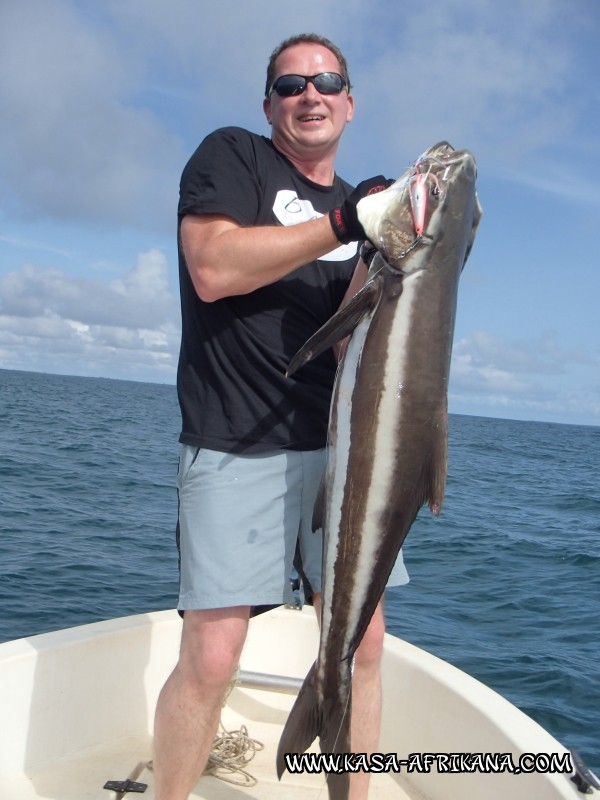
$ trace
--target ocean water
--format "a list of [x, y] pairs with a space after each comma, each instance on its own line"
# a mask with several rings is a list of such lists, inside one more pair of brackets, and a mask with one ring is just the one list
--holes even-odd
[[[409, 585], [386, 592], [386, 616], [389, 630], [452, 663], [494, 688], [541, 724], [568, 747], [576, 748], [595, 772], [600, 773], [600, 428], [450, 415], [448, 483], [444, 508], [436, 520], [423, 508], [405, 544], [405, 559], [412, 579]], [[174, 543], [179, 417], [175, 388], [171, 386], [0, 370], [0, 641], [107, 618], [173, 607], [177, 589], [177, 561]]]

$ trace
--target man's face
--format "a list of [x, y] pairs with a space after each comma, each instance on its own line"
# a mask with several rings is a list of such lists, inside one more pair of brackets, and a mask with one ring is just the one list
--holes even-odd
[[[344, 88], [339, 95], [324, 95], [319, 93], [314, 84], [307, 82], [306, 88], [301, 94], [289, 97], [280, 97], [275, 91], [264, 102], [264, 110], [268, 120], [272, 125], [272, 140], [285, 155], [297, 158], [318, 158], [335, 148], [347, 122], [353, 117], [353, 99]], [[278, 57], [275, 66], [275, 79], [283, 75], [294, 74], [311, 76], [324, 72], [341, 72], [337, 57], [324, 46], [311, 43], [302, 43], [287, 48]]]

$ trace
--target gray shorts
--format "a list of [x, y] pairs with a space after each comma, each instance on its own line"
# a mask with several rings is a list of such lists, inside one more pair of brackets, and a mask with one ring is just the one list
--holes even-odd
[[[179, 514], [180, 578], [179, 610], [194, 610], [235, 606], [275, 605], [293, 602], [290, 579], [297, 540], [300, 548], [303, 569], [315, 592], [321, 592], [322, 531], [312, 532], [312, 517], [314, 502], [325, 466], [325, 451], [280, 451], [264, 454], [239, 456], [181, 444], [178, 480]], [[409, 581], [400, 552], [387, 586], [401, 585]]]

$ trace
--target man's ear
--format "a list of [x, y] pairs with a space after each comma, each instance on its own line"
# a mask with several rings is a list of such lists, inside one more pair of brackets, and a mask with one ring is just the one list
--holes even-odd
[[263, 101], [263, 110], [265, 114], [268, 124], [271, 125], [271, 103], [270, 98], [265, 98]]

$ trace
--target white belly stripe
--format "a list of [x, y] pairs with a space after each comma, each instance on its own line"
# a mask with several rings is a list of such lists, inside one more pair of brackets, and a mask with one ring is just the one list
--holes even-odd
[[360, 538], [361, 548], [357, 558], [357, 567], [355, 577], [355, 590], [352, 594], [352, 605], [349, 611], [349, 619], [357, 619], [369, 590], [375, 553], [379, 543], [378, 522], [391, 494], [397, 443], [389, 433], [395, 431], [402, 411], [401, 390], [406, 378], [409, 355], [406, 343], [416, 302], [420, 272], [404, 278], [402, 295], [391, 329], [379, 406], [377, 412], [376, 439], [372, 446], [377, 456], [374, 460], [372, 476], [363, 526], [365, 535]]
[[350, 420], [352, 411], [352, 401], [358, 364], [361, 356], [365, 337], [370, 323], [371, 315], [367, 315], [358, 325], [354, 331], [345, 353], [343, 366], [338, 376], [334, 400], [337, 404], [338, 423], [337, 427], [335, 449], [330, 448], [328, 455], [328, 466], [329, 492], [326, 527], [330, 531], [324, 555], [324, 572], [332, 578], [323, 584], [323, 608], [322, 631], [324, 637], [328, 636], [333, 589], [333, 567], [337, 558], [342, 506], [347, 475], [351, 442]]

